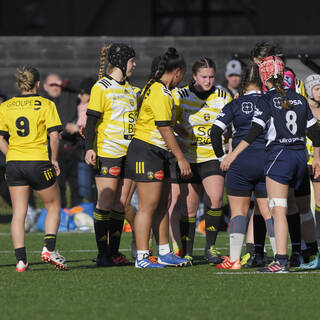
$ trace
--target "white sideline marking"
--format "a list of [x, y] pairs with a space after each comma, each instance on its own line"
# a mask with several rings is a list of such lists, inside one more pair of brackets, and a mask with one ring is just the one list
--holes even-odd
[[[214, 272], [213, 275], [258, 275], [275, 274], [273, 273], [268, 273], [250, 272], [235, 272], [231, 271], [229, 272]], [[278, 274], [286, 275], [291, 274], [308, 274], [312, 273], [313, 274], [317, 273], [320, 274], [320, 271], [311, 270], [309, 271], [293, 271], [286, 273], [275, 273]]]

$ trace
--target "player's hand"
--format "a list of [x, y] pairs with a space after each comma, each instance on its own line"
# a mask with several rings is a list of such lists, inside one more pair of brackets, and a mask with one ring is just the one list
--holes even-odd
[[317, 179], [320, 175], [320, 159], [318, 159], [314, 158], [314, 160], [312, 164], [312, 170], [314, 177], [314, 179]]
[[94, 150], [90, 149], [89, 151], [88, 149], [85, 155], [85, 162], [89, 165], [95, 165], [96, 161], [96, 154]]
[[76, 124], [72, 123], [67, 123], [65, 127], [66, 131], [70, 134], [74, 134], [78, 132], [79, 131], [79, 127]]
[[184, 158], [183, 158], [179, 160], [178, 161], [178, 165], [180, 170], [180, 174], [183, 179], [187, 179], [192, 177], [193, 175], [189, 162]]
[[59, 176], [60, 174], [60, 169], [58, 161], [54, 160], [51, 161], [51, 162], [53, 166], [56, 176]]
[[222, 171], [227, 171], [232, 163], [235, 159], [236, 158], [234, 154], [235, 153], [230, 153], [226, 155], [220, 164], [220, 167]]
[[85, 127], [80, 127], [79, 132], [80, 136], [84, 139], [85, 139]]

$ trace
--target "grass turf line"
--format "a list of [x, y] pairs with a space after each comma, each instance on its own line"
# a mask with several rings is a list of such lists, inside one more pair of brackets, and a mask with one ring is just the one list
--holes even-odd
[[[256, 274], [247, 269], [241, 270], [242, 275], [228, 275], [233, 271], [226, 271], [220, 274], [220, 270], [206, 264], [201, 264], [187, 268], [169, 268], [158, 270], [138, 270], [133, 267], [95, 268], [91, 260], [96, 255], [92, 252], [75, 252], [71, 250], [95, 250], [94, 234], [62, 234], [58, 236], [57, 248], [64, 252], [71, 270], [66, 272], [56, 271], [52, 266], [40, 262], [40, 253], [30, 253], [34, 251], [41, 251], [43, 243], [42, 234], [26, 234], [26, 240], [29, 260], [31, 264], [32, 271], [19, 274], [15, 272], [15, 259], [13, 255], [11, 239], [7, 236], [1, 236], [0, 250], [8, 253], [0, 253], [0, 275], [1, 319], [45, 319], [89, 319], [93, 318], [114, 319], [280, 319], [298, 319], [315, 316], [317, 310], [314, 298], [320, 287], [320, 273], [265, 275]], [[130, 248], [131, 234], [124, 234], [120, 248]], [[218, 247], [228, 247], [228, 239], [225, 235], [217, 241]], [[204, 247], [205, 238], [196, 236], [195, 247], [200, 248]], [[0, 225], [0, 232], [9, 232], [9, 225]]]

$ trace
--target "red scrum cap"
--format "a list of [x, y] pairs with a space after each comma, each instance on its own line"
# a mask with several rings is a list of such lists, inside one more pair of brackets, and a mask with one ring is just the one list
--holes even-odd
[[266, 85], [267, 80], [268, 80], [273, 77], [276, 78], [281, 77], [279, 76], [283, 77], [284, 71], [284, 64], [282, 60], [279, 57], [275, 56], [271, 56], [264, 58], [260, 64], [259, 65], [259, 73], [261, 80], [264, 85]]

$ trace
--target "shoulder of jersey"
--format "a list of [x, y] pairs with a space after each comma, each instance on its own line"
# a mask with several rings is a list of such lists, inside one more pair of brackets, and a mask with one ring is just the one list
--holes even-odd
[[113, 86], [113, 85], [112, 81], [108, 79], [105, 77], [103, 77], [103, 78], [97, 81], [95, 85], [99, 85], [97, 86], [107, 89]]
[[181, 88], [174, 88], [176, 89], [172, 90], [178, 94], [180, 98], [187, 98], [190, 94], [190, 90], [188, 86]]
[[229, 93], [228, 93], [224, 90], [220, 88], [217, 88], [216, 86], [214, 93], [215, 94], [219, 97], [224, 99], [230, 96], [231, 99], [231, 97]]
[[157, 84], [161, 85], [158, 87], [161, 88], [161, 92], [165, 95], [170, 96], [168, 97], [172, 98], [172, 95], [170, 90], [166, 88], [163, 84], [157, 82], [154, 84], [158, 85]]

